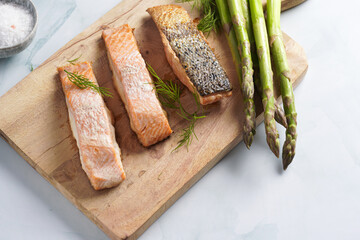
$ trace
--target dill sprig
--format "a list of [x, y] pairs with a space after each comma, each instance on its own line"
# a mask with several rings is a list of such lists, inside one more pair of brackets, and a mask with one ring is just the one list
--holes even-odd
[[189, 126], [183, 129], [182, 130], [181, 138], [178, 142], [178, 144], [176, 148], [172, 151], [175, 151], [186, 144], [186, 146], [187, 150], [192, 141], [194, 136], [197, 140], [198, 140], [197, 136], [194, 130], [196, 121], [199, 119], [206, 117], [205, 115], [196, 116], [198, 115], [195, 113], [190, 117], [192, 117], [191, 119], [187, 118], [188, 122], [189, 120], [190, 122]]
[[33, 64], [31, 64], [30, 69], [31, 73], [34, 69]]
[[112, 97], [112, 93], [106, 88], [98, 86], [98, 85], [91, 81], [85, 76], [77, 73], [76, 72], [74, 73], [69, 72], [66, 70], [64, 70], [67, 74], [69, 80], [78, 87], [78, 88], [83, 89], [89, 88], [103, 96]]
[[79, 60], [80, 59], [82, 55], [80, 55], [80, 56], [74, 59], [66, 61], [72, 65], [75, 65], [75, 62]]
[[216, 5], [215, 0], [177, 0], [177, 2], [183, 2], [181, 3], [187, 2], [191, 3], [193, 9], [194, 8], [195, 8], [201, 12], [202, 18], [199, 22], [197, 26], [197, 28], [201, 31], [205, 33], [210, 33], [213, 29], [216, 33], [220, 28], [220, 19], [218, 11], [216, 7]]
[[169, 108], [176, 109], [180, 109], [181, 104], [180, 101], [180, 89], [178, 85], [171, 81], [169, 81], [166, 83], [160, 78], [152, 67], [148, 64], [147, 63], [147, 67], [150, 73], [157, 80], [153, 82], [155, 90], [159, 97], [159, 99], [162, 105]]
[[185, 110], [180, 100], [180, 95], [181, 93], [179, 85], [170, 80], [166, 81], [166, 82], [161, 79], [157, 74], [153, 68], [147, 63], [147, 67], [150, 73], [155, 79], [154, 83], [154, 88], [159, 97], [161, 104], [169, 108], [178, 110], [175, 112], [181, 117], [189, 122], [189, 126], [183, 129], [182, 130], [181, 138], [178, 142], [178, 145], [172, 150], [174, 151], [185, 145], [186, 145], [187, 150], [193, 139], [194, 136], [197, 139], [195, 132], [195, 124], [197, 120], [207, 116], [198, 113], [201, 107], [198, 95], [196, 93], [192, 93], [196, 102], [197, 108], [196, 112], [190, 113]]

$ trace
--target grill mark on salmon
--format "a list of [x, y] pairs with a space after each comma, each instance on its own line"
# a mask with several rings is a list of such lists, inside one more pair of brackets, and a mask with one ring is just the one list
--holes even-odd
[[77, 64], [58, 68], [58, 70], [68, 109], [70, 125], [78, 146], [81, 164], [83, 169], [87, 175], [93, 188], [96, 190], [113, 187], [121, 183], [125, 178], [125, 174], [121, 160], [121, 152], [115, 138], [115, 131], [112, 122], [112, 116], [100, 94], [89, 88], [83, 89], [79, 88], [69, 80], [66, 71], [83, 75], [97, 85], [97, 82], [92, 70], [91, 65], [87, 62]]
[[161, 36], [167, 59], [174, 72], [184, 85], [188, 87], [191, 92], [195, 92], [199, 95], [200, 103], [204, 105], [215, 102], [226, 96], [231, 96], [232, 86], [224, 70], [217, 59], [209, 44], [201, 32], [197, 29], [196, 25], [192, 20], [184, 8], [176, 5], [163, 5], [146, 9], [156, 24]]
[[152, 79], [148, 71], [144, 60], [140, 54], [136, 39], [133, 34], [133, 29], [126, 24], [117, 28], [111, 28], [104, 30], [102, 36], [106, 45], [110, 66], [113, 73], [113, 79], [115, 87], [119, 94], [126, 108], [130, 121], [131, 128], [137, 135], [140, 142], [146, 147], [154, 144], [168, 137], [172, 132], [165, 112], [161, 106], [152, 83]]

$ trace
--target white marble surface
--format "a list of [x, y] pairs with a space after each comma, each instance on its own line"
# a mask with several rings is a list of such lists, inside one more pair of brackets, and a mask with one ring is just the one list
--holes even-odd
[[[360, 130], [358, 122], [360, 115], [360, 82], [358, 74], [360, 63], [358, 40], [360, 36], [358, 13], [360, 2], [353, 0], [344, 2], [312, 0], [282, 14], [282, 28], [305, 48], [309, 62], [309, 70], [304, 80], [295, 92], [299, 126], [297, 156], [286, 173], [280, 171], [280, 161], [274, 158], [266, 145], [263, 125], [259, 126], [257, 135], [250, 152], [241, 143], [182, 197], [143, 234], [141, 239], [238, 239], [249, 240], [360, 239], [360, 141], [358, 137]], [[106, 235], [100, 230], [23, 160], [4, 140], [0, 140], [0, 239], [107, 239]], [[99, 1], [93, 0], [33, 0], [38, 10], [40, 22], [36, 38], [27, 50], [13, 58], [0, 60], [0, 95], [2, 95], [29, 73], [30, 64], [36, 67], [67, 42], [118, 3], [116, 0]]]

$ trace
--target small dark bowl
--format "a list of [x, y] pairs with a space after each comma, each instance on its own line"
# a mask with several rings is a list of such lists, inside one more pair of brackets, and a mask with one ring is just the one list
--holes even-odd
[[36, 33], [37, 27], [37, 20], [38, 22], [37, 12], [35, 7], [33, 3], [29, 0], [0, 0], [1, 3], [11, 3], [19, 5], [24, 7], [24, 8], [29, 10], [34, 20], [33, 24], [33, 28], [26, 38], [21, 42], [15, 45], [6, 47], [0, 47], [0, 58], [6, 58], [14, 55], [24, 50], [32, 41]]

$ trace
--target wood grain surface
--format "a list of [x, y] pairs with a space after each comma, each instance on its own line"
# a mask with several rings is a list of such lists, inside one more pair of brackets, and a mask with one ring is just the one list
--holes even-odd
[[[306, 1], [307, 0], [281, 0], [281, 10], [284, 11], [294, 7]], [[267, 2], [266, 0], [262, 0], [263, 4], [264, 11], [265, 9], [266, 11], [266, 2]]]
[[[148, 7], [168, 3], [170, 1], [141, 1], [125, 0], [64, 46], [2, 97], [0, 99], [0, 134], [26, 161], [107, 234], [111, 239], [136, 239], [167, 209], [186, 191], [221, 159], [227, 153], [242, 140], [243, 105], [232, 59], [224, 35], [210, 35], [208, 39], [229, 76], [234, 87], [233, 96], [204, 108], [207, 118], [199, 120], [195, 130], [199, 140], [193, 141], [188, 150], [185, 148], [172, 152], [179, 139], [179, 135], [187, 123], [176, 114], [168, 109], [169, 120], [174, 132], [170, 138], [149, 148], [142, 147], [135, 134], [131, 131], [128, 118], [124, 106], [112, 85], [112, 78], [101, 33], [105, 26], [119, 26], [126, 23], [133, 27], [143, 56], [163, 78], [177, 80], [166, 60], [159, 33], [150, 17], [145, 11]], [[80, 165], [78, 150], [70, 128], [65, 100], [56, 67], [66, 64], [67, 60], [81, 56], [81, 60], [92, 61], [95, 75], [100, 85], [111, 89], [114, 97], [105, 99], [107, 105], [114, 115], [117, 140], [122, 151], [123, 162], [127, 178], [121, 185], [112, 189], [98, 191], [94, 191]], [[293, 82], [296, 86], [305, 74], [308, 66], [304, 50], [293, 40], [285, 34], [284, 36]], [[191, 94], [184, 88], [181, 99], [187, 109], [195, 109]], [[263, 120], [261, 105], [257, 96], [256, 103], [258, 115], [257, 125]], [[191, 8], [187, 3], [182, 5], [190, 12]], [[197, 12], [191, 11], [192, 17], [198, 17]]]

